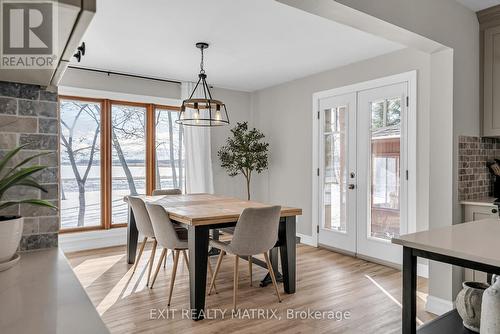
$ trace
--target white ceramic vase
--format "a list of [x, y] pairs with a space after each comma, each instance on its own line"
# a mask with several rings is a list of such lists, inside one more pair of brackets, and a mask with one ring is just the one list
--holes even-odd
[[0, 263], [6, 262], [11, 260], [15, 254], [17, 249], [18, 249], [22, 234], [23, 228], [23, 217], [0, 217]]
[[486, 290], [483, 295], [481, 321], [480, 334], [500, 334], [500, 279], [497, 279], [495, 283]]
[[455, 304], [456, 304], [456, 308], [463, 321], [463, 326], [474, 332], [479, 333], [480, 322], [481, 318], [481, 309], [483, 293], [488, 288], [488, 284], [477, 282], [463, 282], [463, 288], [457, 296]]

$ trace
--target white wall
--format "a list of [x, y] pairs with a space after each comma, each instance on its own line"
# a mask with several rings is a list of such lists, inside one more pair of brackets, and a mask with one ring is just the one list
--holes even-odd
[[215, 98], [224, 102], [228, 110], [230, 126], [218, 127], [211, 128], [212, 161], [215, 193], [218, 194], [246, 199], [246, 184], [244, 176], [240, 175], [233, 177], [228, 176], [225, 170], [220, 167], [220, 162], [217, 156], [217, 150], [225, 144], [227, 138], [231, 135], [230, 130], [239, 122], [249, 121], [249, 125], [252, 126], [251, 117], [251, 93], [217, 88], [213, 88], [212, 94]]
[[429, 169], [429, 112], [430, 86], [430, 55], [409, 48], [346, 66], [258, 91], [254, 93], [254, 125], [264, 131], [270, 143], [270, 169], [258, 179], [259, 187], [257, 198], [263, 201], [301, 207], [304, 213], [298, 220], [297, 232], [307, 235], [312, 235], [312, 205], [311, 200], [313, 165], [311, 160], [312, 144], [312, 125], [315, 120], [312, 110], [312, 93], [413, 70], [417, 70], [418, 84], [417, 118], [418, 124], [417, 173], [417, 222], [419, 231], [428, 228]]
[[119, 93], [125, 95], [131, 95], [171, 99], [180, 99], [180, 84], [165, 82], [115, 75], [68, 68], [64, 74], [59, 85], [63, 87], [74, 87], [83, 90], [99, 91]]

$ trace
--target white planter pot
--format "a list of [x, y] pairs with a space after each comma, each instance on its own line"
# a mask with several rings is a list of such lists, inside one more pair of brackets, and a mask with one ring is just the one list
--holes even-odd
[[13, 257], [18, 249], [22, 234], [23, 228], [23, 217], [0, 217], [0, 263], [10, 261]]

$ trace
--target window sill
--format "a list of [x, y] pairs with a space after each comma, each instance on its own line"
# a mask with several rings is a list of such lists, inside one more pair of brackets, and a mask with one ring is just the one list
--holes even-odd
[[124, 245], [126, 244], [127, 232], [126, 227], [114, 228], [106, 230], [97, 230], [81, 232], [59, 234], [59, 247], [65, 252], [70, 252], [93, 249], [101, 248]]

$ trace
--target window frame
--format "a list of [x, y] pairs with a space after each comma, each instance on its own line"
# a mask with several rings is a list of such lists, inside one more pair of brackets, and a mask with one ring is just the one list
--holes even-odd
[[[99, 225], [67, 228], [61, 228], [59, 233], [68, 233], [126, 227], [127, 223], [112, 224], [112, 143], [111, 139], [112, 113], [112, 105], [125, 105], [145, 108], [146, 112], [145, 118], [146, 120], [145, 138], [146, 148], [145, 162], [146, 174], [146, 194], [151, 195], [156, 183], [155, 166], [155, 145], [156, 137], [155, 114], [156, 109], [166, 110], [180, 112], [180, 107], [176, 106], [120, 100], [88, 97], [67, 95], [58, 95], [58, 107], [59, 109], [61, 100], [69, 100], [85, 102], [100, 103], [101, 107], [100, 123], [100, 156], [101, 216], [101, 222]], [[60, 180], [59, 182], [60, 187], [62, 187]]]

